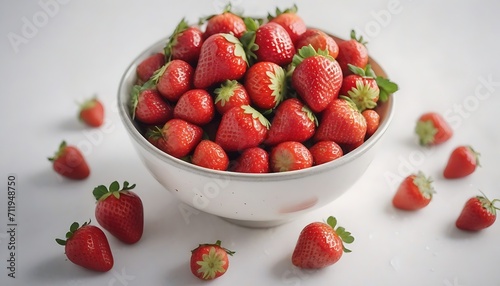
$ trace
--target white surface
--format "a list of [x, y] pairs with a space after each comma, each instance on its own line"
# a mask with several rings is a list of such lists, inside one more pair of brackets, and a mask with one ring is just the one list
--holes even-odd
[[[370, 53], [399, 85], [396, 115], [384, 141], [385, 145], [361, 180], [335, 202], [294, 222], [271, 229], [247, 229], [233, 225], [216, 217], [199, 214], [183, 207], [148, 174], [135, 153], [116, 112], [116, 95], [119, 79], [130, 61], [147, 46], [170, 33], [183, 15], [190, 21], [220, 11], [224, 1], [180, 1], [173, 7], [165, 1], [2, 1], [0, 5], [0, 65], [2, 81], [1, 128], [2, 133], [0, 215], [0, 285], [204, 285], [190, 274], [188, 263], [190, 252], [198, 243], [222, 240], [225, 246], [236, 251], [227, 274], [210, 285], [434, 285], [455, 286], [498, 285], [500, 278], [499, 224], [474, 235], [454, 229], [454, 222], [466, 199], [483, 191], [491, 198], [500, 198], [496, 175], [500, 166], [500, 135], [496, 118], [500, 101], [500, 67], [497, 56], [500, 45], [497, 31], [500, 21], [497, 15], [500, 2], [489, 1], [478, 4], [449, 1], [297, 1], [300, 14], [309, 25], [322, 28], [341, 37], [347, 37], [353, 27], [367, 36]], [[65, 260], [64, 249], [55, 243], [54, 238], [63, 237], [71, 222], [93, 219], [94, 201], [91, 192], [94, 187], [114, 180], [134, 182], [145, 206], [145, 234], [140, 243], [127, 247], [108, 235], [116, 261], [113, 270], [102, 275], [84, 270]], [[356, 237], [351, 249], [337, 264], [319, 271], [301, 271], [291, 265], [290, 257], [300, 230], [309, 222], [323, 219], [332, 214]], [[409, 213], [397, 211], [391, 207], [390, 201], [400, 179], [418, 168], [434, 178], [437, 194], [429, 206], [421, 211]], [[91, 177], [83, 182], [74, 182], [62, 179], [53, 172], [47, 159], [63, 139], [84, 149], [92, 171]], [[429, 149], [419, 148], [413, 133], [415, 119], [429, 109], [445, 114], [455, 130], [455, 136], [442, 146]], [[459, 144], [472, 144], [482, 155], [482, 167], [469, 178], [446, 182], [440, 175], [450, 151]], [[7, 176], [12, 173], [17, 176], [16, 209], [16, 279], [8, 278]], [[80, 101], [96, 93], [107, 106], [107, 124], [98, 130], [85, 128], [76, 119], [76, 102]], [[240, 1], [232, 5], [250, 15], [265, 15], [277, 6], [284, 8], [293, 5], [291, 1]], [[16, 46], [11, 41], [14, 34], [25, 39]], [[52, 3], [47, 9], [42, 3]]]

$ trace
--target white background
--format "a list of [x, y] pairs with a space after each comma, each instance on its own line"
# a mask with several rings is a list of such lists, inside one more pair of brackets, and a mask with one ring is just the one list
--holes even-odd
[[[500, 198], [497, 180], [500, 159], [498, 121], [500, 86], [498, 1], [421, 1], [399, 0], [365, 1], [297, 1], [299, 13], [309, 26], [318, 27], [345, 39], [353, 27], [366, 37], [371, 56], [382, 65], [392, 80], [399, 84], [394, 119], [383, 141], [384, 146], [366, 173], [347, 193], [334, 202], [291, 223], [271, 229], [248, 229], [233, 225], [216, 217], [187, 211], [150, 176], [139, 160], [120, 121], [116, 107], [117, 88], [122, 73], [132, 60], [149, 45], [170, 34], [182, 17], [193, 23], [200, 17], [219, 12], [226, 3], [221, 0], [168, 2], [164, 1], [7, 1], [0, 2], [1, 147], [0, 196], [0, 285], [205, 285], [190, 274], [188, 263], [191, 250], [200, 243], [221, 240], [226, 247], [236, 251], [227, 273], [209, 285], [416, 285], [477, 286], [500, 285], [500, 249], [498, 242], [500, 227], [498, 223], [480, 233], [464, 233], [454, 228], [454, 222], [466, 200], [482, 191], [492, 198]], [[100, 274], [84, 270], [65, 259], [64, 249], [53, 240], [63, 236], [73, 221], [94, 220], [94, 199], [90, 193], [96, 185], [109, 184], [113, 180], [134, 182], [145, 206], [145, 233], [139, 244], [127, 246], [108, 235], [115, 258], [114, 268], [108, 273]], [[302, 271], [292, 266], [290, 259], [299, 231], [309, 222], [325, 219], [333, 214], [357, 239], [350, 247], [353, 252], [345, 255], [337, 264], [319, 271]], [[401, 177], [420, 169], [433, 178], [437, 193], [429, 206], [417, 212], [400, 212], [389, 204]], [[48, 160], [63, 139], [82, 148], [92, 169], [92, 175], [85, 181], [75, 182], [63, 179], [54, 173]], [[455, 133], [452, 139], [443, 145], [427, 149], [418, 146], [413, 130], [417, 116], [428, 111], [436, 111], [446, 116]], [[481, 168], [467, 178], [447, 182], [441, 175], [449, 153], [455, 146], [468, 143], [481, 153]], [[16, 279], [9, 278], [7, 267], [9, 237], [7, 230], [7, 177], [11, 173], [17, 177], [16, 207]], [[96, 94], [106, 105], [106, 124], [99, 129], [86, 128], [76, 120], [77, 103]], [[259, 16], [293, 5], [292, 1], [240, 1], [232, 2], [237, 11]]]

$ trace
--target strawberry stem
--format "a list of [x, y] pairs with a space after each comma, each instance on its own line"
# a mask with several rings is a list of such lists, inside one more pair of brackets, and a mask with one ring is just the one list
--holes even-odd
[[114, 181], [110, 184], [109, 189], [104, 186], [105, 185], [100, 185], [94, 188], [93, 193], [93, 194], [97, 201], [101, 201], [106, 199], [108, 196], [112, 195], [119, 199], [120, 193], [122, 193], [134, 188], [135, 184], [131, 185], [126, 181], [124, 181], [123, 186], [120, 190], [120, 184], [116, 181]]

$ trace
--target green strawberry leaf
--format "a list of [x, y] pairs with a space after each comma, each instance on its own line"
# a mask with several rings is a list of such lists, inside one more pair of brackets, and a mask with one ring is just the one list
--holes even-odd
[[249, 105], [242, 105], [241, 107], [244, 111], [245, 114], [250, 114], [254, 119], [258, 119], [260, 123], [268, 129], [270, 128], [270, 123], [268, 119], [261, 114], [263, 113], [261, 113]]
[[276, 15], [272, 15], [269, 13], [267, 17], [268, 20], [271, 20], [276, 17], [282, 14], [287, 13], [296, 13], [298, 12], [298, 8], [296, 4], [293, 5], [293, 6], [282, 11], [282, 10], [278, 8], [280, 7], [276, 7], [275, 14]]
[[235, 45], [234, 55], [238, 57], [240, 57], [246, 61], [247, 65], [249, 64], [246, 54], [246, 52], [241, 41], [232, 34], [224, 33], [222, 34], [221, 34], [227, 41]]
[[378, 86], [380, 90], [379, 99], [382, 103], [388, 100], [389, 96], [399, 90], [399, 88], [397, 84], [393, 82], [386, 78], [379, 76], [378, 75], [375, 79]]
[[104, 185], [100, 185], [94, 188], [93, 193], [93, 194], [97, 201], [101, 201], [105, 200], [108, 196], [112, 195], [119, 199], [120, 195], [120, 193], [125, 192], [128, 190], [135, 188], [135, 184], [131, 185], [126, 181], [124, 181], [123, 186], [120, 190], [120, 184], [116, 181], [114, 181], [110, 184], [109, 189], [105, 186]]
[[351, 30], [350, 34], [350, 38], [357, 41], [358, 42], [365, 46], [369, 42], [364, 41], [363, 37], [361, 36], [357, 37], [355, 30]]
[[307, 58], [316, 56], [320, 55], [326, 57], [331, 60], [334, 61], [335, 59], [328, 54], [330, 53], [326, 50], [320, 50], [322, 49], [315, 50], [315, 48], [310, 44], [308, 45], [303, 47], [298, 50], [294, 56], [292, 60], [292, 64], [294, 67], [298, 66], [301, 62]]
[[166, 62], [170, 61], [172, 57], [172, 51], [173, 47], [177, 44], [177, 39], [178, 35], [184, 31], [189, 28], [189, 25], [185, 19], [183, 17], [174, 30], [172, 34], [169, 38], [167, 43], [164, 49], [165, 58]]
[[[350, 232], [346, 231], [344, 227], [338, 226], [339, 227], [335, 228], [337, 225], [337, 220], [335, 217], [331, 216], [327, 218], [327, 224], [331, 226], [339, 237], [340, 237], [343, 243], [351, 244], [354, 240], [354, 237], [352, 236]], [[347, 253], [351, 252], [352, 251], [348, 249], [343, 245], [342, 244], [343, 250], [343, 251]]]

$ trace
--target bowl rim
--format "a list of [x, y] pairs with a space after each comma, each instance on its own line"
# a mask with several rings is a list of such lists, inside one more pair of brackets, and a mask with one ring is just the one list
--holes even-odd
[[[127, 67], [121, 77], [119, 82], [117, 103], [120, 118], [125, 127], [128, 132], [129, 137], [133, 138], [142, 148], [159, 159], [176, 167], [206, 176], [233, 178], [240, 180], [278, 181], [308, 176], [312, 173], [317, 173], [328, 172], [345, 164], [361, 156], [379, 141], [388, 128], [394, 116], [395, 99], [392, 93], [384, 104], [386, 107], [386, 112], [376, 132], [355, 149], [339, 158], [329, 162], [303, 169], [283, 172], [263, 173], [246, 173], [227, 171], [215, 170], [199, 166], [172, 156], [155, 147], [141, 134], [131, 118], [129, 107], [129, 102], [124, 99], [129, 99], [130, 93], [132, 86], [127, 86], [129, 78], [135, 76], [136, 68], [140, 60], [153, 53], [158, 51], [154, 49], [163, 45], [168, 40], [167, 36], [146, 47], [138, 56], [137, 55]], [[378, 75], [387, 76], [386, 72], [370, 55], [369, 60], [371, 64], [376, 66], [379, 71]], [[344, 40], [332, 35], [330, 35], [336, 39]]]

